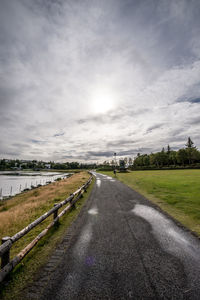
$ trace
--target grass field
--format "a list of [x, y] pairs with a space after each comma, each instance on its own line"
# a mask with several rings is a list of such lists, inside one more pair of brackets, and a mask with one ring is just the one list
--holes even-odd
[[[117, 173], [117, 179], [118, 179], [132, 188], [136, 190], [158, 205], [182, 223], [200, 236], [200, 170], [158, 170], [154, 171], [134, 171], [127, 173]], [[113, 172], [101, 172], [104, 173], [114, 177]]]
[[[53, 207], [53, 204], [62, 201], [86, 182], [90, 176], [87, 172], [80, 172], [66, 179], [55, 182], [47, 186], [43, 186], [34, 190], [18, 195], [0, 205], [0, 237], [7, 236], [11, 236], [19, 231], [48, 210]], [[39, 268], [47, 261], [53, 250], [62, 238], [67, 228], [77, 216], [92, 188], [92, 184], [84, 196], [84, 197], [77, 202], [76, 209], [72, 209], [69, 213], [63, 216], [60, 220], [58, 228], [52, 228], [49, 232], [16, 268], [11, 274], [8, 286], [0, 283], [0, 298], [5, 300], [10, 299], [20, 299], [20, 293], [28, 282], [32, 281], [36, 272], [38, 272]], [[41, 232], [52, 220], [53, 216], [52, 215], [44, 221], [17, 242], [14, 245], [11, 249], [11, 258], [17, 254], [21, 250]]]

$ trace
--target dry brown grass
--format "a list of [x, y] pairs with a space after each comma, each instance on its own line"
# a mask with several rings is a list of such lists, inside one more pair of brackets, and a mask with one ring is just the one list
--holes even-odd
[[[35, 275], [40, 271], [41, 267], [46, 264], [57, 246], [63, 239], [69, 227], [72, 223], [75, 220], [93, 188], [94, 180], [84, 195], [76, 204], [76, 209], [72, 209], [60, 219], [58, 226], [51, 228], [47, 235], [40, 241], [24, 259], [10, 274], [7, 282], [0, 284], [0, 299], [5, 300], [19, 300], [24, 299], [23, 292], [26, 286], [30, 284], [35, 279]], [[55, 202], [59, 202], [66, 198], [69, 194], [73, 192], [84, 183], [86, 182], [90, 175], [85, 172], [82, 172], [64, 181], [60, 181], [50, 185], [20, 195], [7, 202], [9, 208], [8, 211], [3, 211], [0, 214], [1, 232], [11, 232], [15, 233], [29, 224], [32, 219], [34, 220], [37, 212], [39, 216], [52, 207]], [[52, 220], [52, 215], [43, 223], [32, 230], [26, 235], [15, 243], [11, 249], [11, 258], [22, 249]], [[4, 226], [8, 223], [8, 227], [4, 229], [2, 225], [1, 218], [2, 215], [7, 216], [4, 220]], [[9, 209], [11, 214], [9, 216]], [[18, 223], [19, 220], [22, 224]], [[1, 211], [2, 206], [0, 208]]]
[[[16, 196], [9, 200], [3, 203], [0, 207], [0, 238], [7, 236], [11, 236], [15, 234], [41, 215], [53, 207], [54, 203], [57, 203], [63, 200], [85, 183], [89, 177], [89, 174], [86, 172], [81, 172], [75, 174], [69, 178], [59, 181], [53, 183], [49, 185], [40, 187], [34, 190], [26, 192]], [[26, 241], [32, 238], [37, 232], [42, 230], [50, 220], [48, 217], [39, 227], [37, 227], [27, 235]], [[15, 248], [14, 253], [16, 253], [19, 247], [23, 246], [23, 242], [17, 242], [18, 246]]]

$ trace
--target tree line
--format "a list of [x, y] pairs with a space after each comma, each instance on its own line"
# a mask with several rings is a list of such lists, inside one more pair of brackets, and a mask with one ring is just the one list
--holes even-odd
[[4, 159], [0, 159], [0, 169], [1, 171], [6, 170], [23, 170], [28, 169], [35, 170], [52, 169], [61, 170], [80, 169], [92, 169], [96, 167], [96, 164], [87, 164], [76, 162], [64, 162], [66, 163], [52, 162], [53, 161], [48, 162], [33, 160], [26, 160], [28, 161], [22, 160]]
[[163, 149], [159, 152], [148, 154], [142, 154], [138, 153], [136, 158], [134, 159], [133, 164], [133, 168], [155, 168], [172, 167], [199, 166], [200, 162], [200, 153], [194, 144], [190, 137], [189, 137], [185, 146], [185, 148], [182, 148], [177, 151], [172, 150], [169, 144], [166, 149], [162, 148]]

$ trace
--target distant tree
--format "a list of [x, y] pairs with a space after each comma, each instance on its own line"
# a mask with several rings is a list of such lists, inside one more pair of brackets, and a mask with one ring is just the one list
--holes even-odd
[[184, 166], [186, 163], [188, 159], [188, 157], [186, 149], [179, 149], [176, 156], [177, 156], [177, 162], [182, 165]]
[[194, 144], [190, 137], [188, 137], [188, 142], [187, 140], [186, 147], [188, 148], [186, 148], [188, 160], [188, 163], [191, 164], [192, 158], [192, 154], [193, 148], [197, 148], [193, 146], [195, 145]]
[[143, 165], [145, 166], [149, 166], [150, 164], [150, 159], [149, 155], [145, 154], [143, 157]]
[[200, 161], [200, 152], [195, 148], [197, 147], [195, 147], [191, 149], [191, 154], [190, 152], [191, 157], [190, 155], [191, 161], [192, 163], [196, 163]]
[[21, 169], [27, 169], [27, 164], [23, 163], [21, 166]]
[[167, 149], [167, 153], [166, 151], [167, 155], [167, 164], [169, 167], [170, 163], [170, 155], [171, 149], [168, 143]]
[[171, 150], [171, 149], [168, 143], [167, 150], [167, 154], [169, 154]]
[[143, 160], [142, 155], [137, 155], [137, 156], [134, 160], [134, 165], [135, 167], [139, 166], [143, 166]]
[[71, 162], [70, 164], [70, 168], [73, 169], [79, 169], [79, 163], [77, 162]]
[[169, 156], [169, 163], [170, 165], [174, 165], [174, 167], [177, 163], [177, 152], [175, 151], [170, 151]]
[[6, 164], [5, 159], [2, 159], [0, 162], [0, 170], [5, 170], [6, 168]]
[[110, 164], [112, 165], [110, 166], [115, 166], [115, 161], [113, 159]]
[[156, 158], [154, 153], [151, 153], [149, 156], [150, 161], [150, 165], [153, 165], [151, 166], [156, 165]]
[[167, 166], [173, 165], [174, 167], [177, 165], [182, 165], [184, 166], [189, 163], [190, 164], [195, 164], [200, 163], [200, 153], [194, 144], [190, 137], [189, 137], [187, 141], [186, 147], [184, 150], [183, 148], [178, 150], [178, 151], [171, 150], [171, 147], [168, 145], [166, 148], [166, 152], [164, 148], [159, 152], [148, 154], [142, 154], [138, 153], [136, 157], [134, 159], [133, 166], [136, 167], [148, 167], [148, 166], [160, 168]]
[[156, 162], [158, 167], [163, 166], [167, 164], [168, 157], [167, 156], [167, 152], [166, 154], [164, 150], [163, 152], [163, 148], [161, 152], [158, 152], [155, 154], [156, 158]]
[[9, 163], [9, 168], [11, 168], [15, 167], [15, 161], [13, 160], [12, 159]]
[[17, 158], [15, 166], [19, 168], [20, 164], [20, 162]]
[[193, 148], [194, 146], [194, 144], [190, 137], [189, 136], [186, 144], [187, 149], [188, 148]]

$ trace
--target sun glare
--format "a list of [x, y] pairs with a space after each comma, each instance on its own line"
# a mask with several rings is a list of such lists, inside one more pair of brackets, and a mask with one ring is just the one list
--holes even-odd
[[112, 94], [110, 92], [106, 91], [96, 91], [92, 97], [92, 111], [95, 113], [105, 113], [114, 108], [114, 98]]

